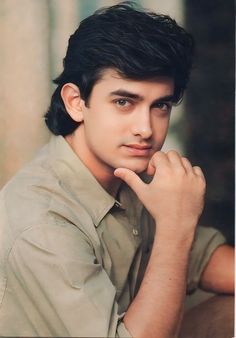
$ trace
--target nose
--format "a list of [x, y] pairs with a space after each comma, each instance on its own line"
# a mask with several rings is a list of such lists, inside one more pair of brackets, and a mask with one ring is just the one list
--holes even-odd
[[138, 136], [139, 136], [144, 139], [147, 139], [151, 137], [152, 135], [152, 129], [150, 115], [150, 111], [148, 110], [141, 110], [138, 112], [135, 113], [137, 114], [134, 114], [132, 125], [132, 131], [133, 135]]

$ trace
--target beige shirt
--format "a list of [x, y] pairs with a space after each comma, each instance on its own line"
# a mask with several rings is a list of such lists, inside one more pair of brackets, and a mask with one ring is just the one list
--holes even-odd
[[[118, 202], [104, 190], [62, 137], [53, 136], [49, 144], [44, 147], [33, 161], [17, 174], [2, 190], [0, 202], [0, 336], [113, 337], [131, 337], [123, 323], [122, 319], [140, 284], [150, 254], [154, 232], [154, 223], [131, 189], [124, 185], [121, 190]], [[194, 289], [198, 284], [202, 271], [216, 247], [224, 243], [224, 239], [216, 230], [199, 227], [191, 256], [188, 280], [189, 289]]]

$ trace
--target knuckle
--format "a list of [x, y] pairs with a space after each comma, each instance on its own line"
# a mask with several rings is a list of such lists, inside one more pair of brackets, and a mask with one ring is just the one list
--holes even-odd
[[206, 189], [206, 182], [204, 178], [205, 177], [198, 176], [198, 182], [199, 188], [203, 191], [207, 190]]
[[181, 158], [181, 159], [183, 163], [185, 163], [191, 165], [191, 163], [188, 158], [184, 157]]
[[132, 180], [132, 176], [130, 172], [126, 169], [122, 171], [122, 179], [126, 181], [126, 182], [130, 182]]
[[200, 181], [202, 185], [202, 186], [206, 187], [206, 181], [204, 177], [200, 177]]
[[175, 150], [170, 150], [167, 152], [168, 156], [172, 157], [172, 156], [176, 157], [176, 156], [180, 158], [181, 158], [181, 155], [179, 154], [180, 153]]

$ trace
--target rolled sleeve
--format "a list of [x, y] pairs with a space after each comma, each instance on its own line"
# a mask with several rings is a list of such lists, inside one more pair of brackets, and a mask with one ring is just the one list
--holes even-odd
[[202, 273], [208, 262], [211, 256], [218, 246], [225, 244], [226, 241], [223, 235], [217, 230], [213, 228], [199, 226], [197, 229], [196, 234], [191, 253], [188, 274], [187, 286], [188, 292], [193, 292], [199, 285]]
[[[97, 261], [92, 247], [84, 235], [76, 231], [68, 231], [68, 228], [58, 228], [55, 237], [55, 228], [45, 227], [38, 227], [25, 232], [15, 243], [9, 258], [8, 273], [8, 291], [4, 301], [6, 306], [13, 302], [10, 298], [15, 297], [19, 306], [24, 310], [21, 315], [15, 313], [16, 309], [8, 323], [11, 327], [11, 335], [15, 333], [31, 336], [47, 336], [106, 337], [131, 337], [124, 325], [118, 313], [118, 305], [116, 301], [116, 291], [107, 274]], [[19, 321], [28, 322], [28, 331], [20, 332]], [[14, 331], [14, 315], [23, 317], [18, 320]]]

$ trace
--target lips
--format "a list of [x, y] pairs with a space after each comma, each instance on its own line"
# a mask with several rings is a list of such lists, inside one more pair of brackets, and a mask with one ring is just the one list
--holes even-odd
[[137, 144], [129, 144], [125, 145], [125, 147], [130, 154], [134, 156], [147, 157], [149, 157], [152, 149], [152, 146], [148, 144], [143, 145]]
[[152, 148], [151, 145], [147, 145], [133, 144], [129, 144], [125, 146], [130, 147], [131, 147], [131, 148], [143, 150], [144, 149], [151, 149]]

